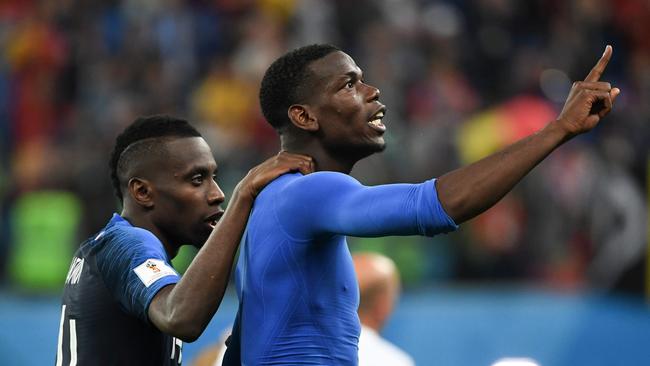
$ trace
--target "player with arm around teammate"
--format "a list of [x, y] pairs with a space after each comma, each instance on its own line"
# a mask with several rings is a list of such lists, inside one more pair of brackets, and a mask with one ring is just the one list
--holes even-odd
[[[123, 206], [121, 214], [115, 214], [104, 229], [83, 243], [75, 254], [65, 283], [57, 349], [56, 365], [180, 365], [182, 361], [182, 341], [194, 341], [203, 331], [219, 306], [227, 284], [234, 257], [254, 199], [265, 184], [282, 173], [293, 171], [308, 173], [313, 169], [310, 157], [281, 153], [252, 169], [236, 187], [227, 210], [220, 208], [225, 196], [215, 181], [217, 166], [209, 146], [197, 131], [186, 121], [166, 116], [152, 116], [138, 119], [117, 137], [110, 163], [111, 175], [116, 193]], [[170, 261], [184, 244], [202, 247], [182, 278], [173, 269]]]
[[[383, 120], [386, 109], [379, 101], [380, 91], [365, 82], [362, 71], [348, 54], [331, 45], [312, 45], [289, 52], [274, 62], [266, 72], [261, 85], [260, 100], [264, 116], [279, 134], [283, 150], [313, 156], [317, 172], [306, 176], [296, 173], [283, 175], [266, 186], [257, 199], [249, 220], [238, 263], [236, 280], [240, 306], [223, 365], [309, 364], [314, 365], [356, 365], [359, 332], [358, 305], [358, 288], [346, 240], [347, 235], [369, 237], [392, 235], [433, 235], [455, 230], [459, 224], [479, 214], [494, 204], [554, 149], [574, 136], [592, 129], [610, 110], [620, 90], [599, 80], [612, 54], [610, 45], [584, 81], [574, 83], [560, 116], [541, 130], [482, 160], [420, 184], [395, 184], [366, 187], [348, 175], [355, 163], [365, 157], [383, 150], [386, 127]], [[603, 108], [591, 110], [597, 104], [602, 104]]]

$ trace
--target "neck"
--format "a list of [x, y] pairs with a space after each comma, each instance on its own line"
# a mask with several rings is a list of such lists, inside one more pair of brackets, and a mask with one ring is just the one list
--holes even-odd
[[148, 216], [134, 212], [134, 210], [129, 208], [125, 202], [124, 208], [120, 214], [120, 216], [129, 222], [132, 226], [144, 229], [149, 231], [160, 240], [170, 260], [174, 258], [178, 253], [178, 246], [173, 245], [170, 241], [166, 239], [162, 232], [149, 220]]
[[352, 156], [336, 156], [324, 148], [317, 139], [297, 137], [286, 134], [281, 136], [281, 150], [291, 153], [301, 154], [311, 156], [316, 166], [315, 171], [334, 171], [349, 174], [356, 163], [359, 159]]

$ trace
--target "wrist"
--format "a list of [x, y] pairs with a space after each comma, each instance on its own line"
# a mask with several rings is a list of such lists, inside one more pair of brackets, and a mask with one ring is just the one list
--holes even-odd
[[577, 134], [569, 130], [570, 129], [565, 126], [571, 124], [562, 118], [558, 118], [558, 119], [547, 124], [541, 131], [545, 133], [553, 138], [553, 139], [558, 141], [558, 144], [562, 144], [577, 135]]
[[256, 196], [255, 192], [253, 189], [251, 184], [247, 184], [246, 178], [238, 183], [234, 190], [231, 200], [232, 203], [239, 201], [244, 202], [248, 202], [252, 203]]

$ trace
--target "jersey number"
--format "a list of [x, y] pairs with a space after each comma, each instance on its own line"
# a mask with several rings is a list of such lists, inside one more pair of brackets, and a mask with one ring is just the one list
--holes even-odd
[[[76, 366], [77, 362], [77, 346], [76, 323], [76, 319], [70, 319], [69, 322], [70, 335], [69, 338], [70, 360], [69, 366]], [[66, 305], [62, 305], [62, 309], [60, 323], [58, 338], [57, 357], [56, 366], [62, 366], [63, 362], [63, 330], [65, 318], [65, 313]]]
[[[76, 319], [70, 319], [69, 324], [70, 334], [69, 339], [70, 361], [69, 366], [77, 366], [77, 346], [76, 323]], [[63, 337], [66, 305], [62, 305], [62, 309], [60, 323], [58, 337], [57, 355], [56, 362], [56, 366], [63, 366]], [[182, 349], [183, 341], [174, 337], [172, 339], [170, 359], [174, 359], [178, 351], [178, 364], [182, 364]]]

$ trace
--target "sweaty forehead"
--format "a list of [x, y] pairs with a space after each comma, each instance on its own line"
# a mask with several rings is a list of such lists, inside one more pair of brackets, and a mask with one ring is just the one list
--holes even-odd
[[350, 73], [361, 74], [361, 70], [350, 56], [341, 51], [335, 51], [319, 59], [314, 61], [309, 65], [309, 69], [314, 78], [317, 83], [326, 83], [331, 82], [339, 78], [343, 78], [350, 74]]

